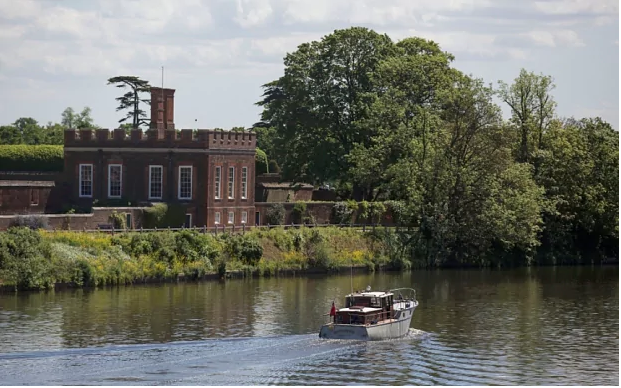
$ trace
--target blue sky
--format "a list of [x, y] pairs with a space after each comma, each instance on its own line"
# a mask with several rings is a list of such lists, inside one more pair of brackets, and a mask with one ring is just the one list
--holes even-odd
[[90, 105], [96, 124], [113, 129], [122, 114], [115, 112], [117, 89], [105, 83], [110, 76], [137, 75], [159, 86], [161, 82], [161, 66], [165, 67], [165, 87], [175, 88], [175, 120], [177, 128], [249, 126], [258, 120], [261, 110], [253, 104], [261, 97], [261, 85], [279, 77], [283, 72], [282, 57], [301, 43], [318, 39], [338, 28], [365, 26], [389, 35], [395, 40], [410, 36], [420, 36], [438, 42], [442, 48], [456, 55], [455, 67], [495, 85], [499, 79], [510, 83], [522, 68], [554, 77], [558, 116], [567, 117], [600, 116], [619, 129], [619, 0], [613, 0], [382, 0], [38, 0], [0, 0], [0, 124], [7, 124], [22, 116], [33, 117], [41, 122], [60, 121], [60, 114], [68, 105], [77, 110]]

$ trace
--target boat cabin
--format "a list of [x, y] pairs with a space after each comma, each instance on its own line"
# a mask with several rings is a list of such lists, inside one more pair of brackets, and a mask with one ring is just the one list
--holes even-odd
[[376, 324], [380, 322], [391, 320], [394, 314], [393, 307], [393, 302], [394, 294], [387, 292], [362, 292], [350, 294], [346, 296], [345, 307], [338, 310], [335, 317], [335, 323], [340, 324], [358, 324], [362, 325], [371, 324]]

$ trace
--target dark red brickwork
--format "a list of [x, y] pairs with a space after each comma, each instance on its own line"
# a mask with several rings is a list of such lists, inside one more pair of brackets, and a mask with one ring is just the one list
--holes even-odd
[[[174, 129], [174, 89], [152, 88], [152, 119], [151, 128], [144, 133], [140, 130], [131, 130], [129, 137], [122, 128], [111, 131], [104, 129], [93, 130], [85, 129], [64, 131], [64, 171], [59, 179], [67, 193], [66, 201], [72, 205], [86, 207], [109, 201], [137, 204], [149, 202], [165, 202], [185, 205], [192, 217], [192, 224], [214, 226], [216, 212], [220, 212], [220, 223], [228, 223], [229, 213], [233, 212], [233, 224], [241, 225], [243, 212], [247, 214], [247, 224], [253, 222], [254, 206], [254, 177], [256, 138], [254, 133], [183, 129], [179, 131]], [[109, 193], [109, 165], [121, 165], [121, 198], [110, 198]], [[161, 166], [161, 198], [150, 198], [149, 172], [151, 166]], [[185, 199], [179, 196], [180, 166], [191, 167], [191, 198]], [[88, 165], [92, 175], [92, 195], [80, 196], [80, 165]], [[221, 167], [220, 189], [221, 195], [219, 199], [215, 199], [215, 166]], [[229, 170], [234, 167], [233, 182], [233, 194], [229, 196]], [[245, 196], [242, 195], [242, 171], [245, 167], [246, 185]]]

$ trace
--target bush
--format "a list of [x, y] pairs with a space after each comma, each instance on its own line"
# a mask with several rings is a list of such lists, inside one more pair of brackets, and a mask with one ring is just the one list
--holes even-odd
[[143, 223], [146, 229], [171, 227], [178, 228], [184, 225], [185, 219], [185, 209], [182, 205], [172, 204], [168, 205], [164, 203], [157, 203], [144, 210], [144, 219]]
[[277, 162], [274, 160], [270, 160], [268, 166], [268, 168], [269, 172], [274, 173], [280, 173], [281, 171], [281, 169]]
[[303, 223], [305, 214], [307, 209], [307, 204], [304, 202], [296, 202], [293, 207], [292, 214], [293, 223], [298, 224], [299, 224]]
[[255, 174], [257, 175], [267, 173], [270, 171], [268, 165], [268, 161], [267, 156], [264, 151], [259, 148], [256, 148], [255, 163]]
[[336, 202], [333, 207], [332, 212], [332, 223], [337, 224], [348, 224], [352, 222], [354, 213], [358, 207], [357, 201], [350, 200], [346, 202]]
[[245, 264], [255, 266], [263, 255], [263, 249], [259, 241], [247, 235], [231, 235], [226, 237], [226, 242], [225, 249], [230, 256], [241, 261]]
[[24, 227], [14, 227], [9, 229], [6, 233], [0, 234], [0, 277], [6, 282], [14, 285], [15, 289], [39, 289], [50, 288], [54, 285], [54, 280], [51, 275], [51, 249], [49, 243], [43, 241], [39, 233], [28, 228]]
[[125, 230], [127, 227], [125, 214], [121, 213], [116, 213], [118, 212], [114, 211], [110, 214], [109, 218], [109, 222], [113, 225], [114, 229], [118, 229]]
[[27, 227], [31, 229], [46, 229], [48, 226], [48, 218], [44, 216], [40, 215], [19, 215], [14, 218], [10, 223], [10, 227]]
[[5, 171], [62, 171], [64, 164], [64, 153], [62, 145], [0, 145], [0, 170]]
[[408, 222], [408, 217], [406, 205], [403, 201], [386, 201], [385, 203], [388, 210], [389, 210], [395, 225], [402, 225]]
[[381, 202], [371, 202], [369, 205], [369, 220], [372, 224], [376, 224], [380, 223], [383, 217], [386, 212], [386, 208], [384, 204]]
[[266, 222], [270, 225], [284, 225], [286, 212], [284, 207], [281, 203], [271, 204], [266, 213]]

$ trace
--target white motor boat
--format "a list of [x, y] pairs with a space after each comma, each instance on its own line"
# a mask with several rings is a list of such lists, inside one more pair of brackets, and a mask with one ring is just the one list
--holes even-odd
[[366, 291], [352, 293], [346, 296], [345, 307], [338, 309], [333, 308], [330, 315], [330, 322], [322, 326], [319, 333], [319, 338], [350, 340], [382, 340], [403, 337], [408, 333], [413, 313], [418, 304], [415, 290], [411, 288], [401, 288], [383, 292], [379, 291], [372, 292], [368, 286]]

